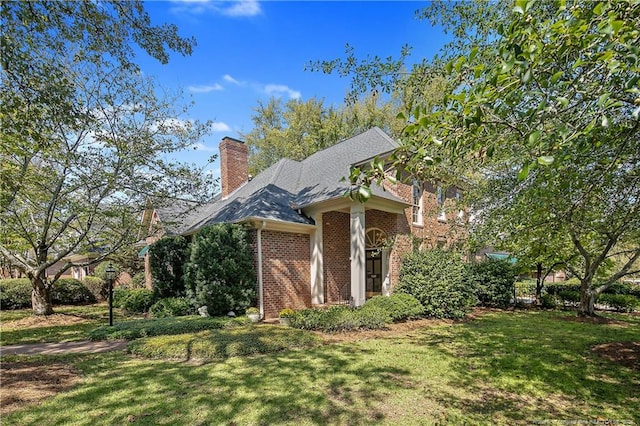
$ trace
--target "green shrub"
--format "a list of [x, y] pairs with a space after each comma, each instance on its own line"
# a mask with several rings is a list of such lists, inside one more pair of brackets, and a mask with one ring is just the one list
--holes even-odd
[[534, 297], [536, 293], [536, 280], [529, 280], [515, 281], [516, 297], [520, 298], [529, 297]]
[[579, 291], [567, 290], [562, 290], [557, 293], [558, 298], [565, 304], [575, 304], [580, 302], [580, 293]]
[[97, 301], [104, 301], [108, 296], [108, 283], [104, 280], [100, 278], [93, 276], [86, 276], [82, 281], [83, 285], [91, 292]]
[[149, 259], [152, 275], [152, 288], [157, 299], [172, 297], [184, 297], [186, 293], [184, 275], [183, 269], [189, 258], [189, 242], [185, 237], [179, 236], [174, 237], [164, 237], [152, 244], [149, 250]]
[[59, 279], [52, 285], [51, 293], [52, 303], [59, 305], [73, 305], [95, 303], [96, 299], [92, 293], [83, 283], [76, 279], [70, 278], [65, 278], [63, 279]]
[[541, 296], [541, 304], [542, 308], [547, 309], [556, 309], [558, 306], [558, 304], [556, 296], [546, 293]]
[[438, 318], [462, 318], [477, 301], [471, 280], [469, 276], [469, 269], [458, 254], [438, 249], [426, 251], [414, 251], [405, 256], [401, 267], [399, 284], [396, 288], [396, 293], [405, 293], [414, 296], [424, 307], [426, 316]]
[[341, 305], [337, 305], [324, 309], [304, 309], [296, 312], [295, 316], [291, 317], [291, 326], [296, 328], [310, 330], [317, 330], [327, 332], [350, 331], [360, 329], [377, 329], [384, 328], [386, 324], [391, 323], [391, 318], [386, 310], [374, 305], [369, 306], [356, 309]]
[[124, 339], [131, 340], [143, 337], [166, 335], [173, 335], [187, 333], [194, 333], [199, 331], [232, 327], [249, 323], [248, 319], [244, 317], [231, 318], [225, 317], [211, 317], [188, 316], [184, 317], [164, 318], [137, 320], [122, 322], [117, 322], [112, 326], [102, 326], [95, 329], [89, 333], [90, 340], [111, 340]]
[[507, 260], [488, 259], [482, 262], [472, 264], [471, 269], [471, 276], [476, 292], [480, 304], [486, 306], [507, 307], [511, 302], [514, 297], [516, 273], [512, 264]]
[[634, 296], [626, 294], [600, 294], [597, 299], [598, 303], [604, 304], [614, 309], [619, 312], [631, 312], [639, 308], [640, 308], [640, 299]]
[[131, 283], [130, 284], [131, 288], [146, 288], [146, 280], [144, 272], [139, 272], [134, 275], [131, 279]]
[[31, 298], [32, 294], [32, 286], [28, 278], [17, 278], [15, 279], [6, 279], [0, 280], [0, 309], [4, 310], [8, 310], [28, 308], [32, 306], [32, 302]]
[[253, 253], [246, 228], [239, 225], [227, 224], [220, 224], [203, 228], [197, 233], [191, 246], [189, 263], [185, 267], [185, 282], [188, 299], [193, 306], [206, 306], [210, 315], [223, 315], [231, 310], [241, 312], [253, 304], [256, 296], [256, 281], [253, 260]]
[[580, 282], [575, 278], [562, 282], [550, 283], [546, 283], [545, 286], [547, 293], [554, 295], [558, 295], [561, 291], [580, 292], [581, 290], [581, 286]]
[[184, 316], [193, 314], [193, 309], [186, 298], [165, 298], [157, 301], [150, 307], [149, 311], [155, 318], [173, 317]]
[[130, 313], [147, 313], [153, 302], [153, 291], [143, 288], [131, 289], [119, 288], [114, 291], [114, 306], [125, 310]]
[[122, 271], [121, 267], [117, 264], [109, 261], [105, 261], [98, 264], [94, 269], [94, 276], [100, 278], [106, 282], [107, 282], [106, 270], [110, 263], [115, 271], [115, 277], [119, 276]]
[[375, 296], [365, 302], [364, 308], [374, 306], [386, 311], [393, 322], [401, 321], [409, 319], [413, 319], [420, 318], [424, 312], [424, 308], [416, 298], [406, 293], [395, 293], [390, 296]]

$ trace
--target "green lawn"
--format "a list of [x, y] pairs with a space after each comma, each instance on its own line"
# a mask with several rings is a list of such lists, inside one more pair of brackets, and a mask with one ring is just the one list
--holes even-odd
[[[89, 332], [100, 326], [108, 324], [108, 307], [106, 303], [92, 305], [76, 306], [54, 306], [54, 313], [76, 317], [79, 323], [66, 325], [53, 325], [31, 328], [24, 328], [7, 325], [14, 321], [22, 320], [33, 315], [31, 309], [11, 310], [0, 311], [0, 322], [2, 326], [2, 332], [0, 336], [0, 345], [6, 345], [51, 342], [65, 342], [85, 340], [89, 339]], [[114, 309], [114, 321], [119, 322], [131, 320], [139, 317], [125, 314], [121, 309]]]
[[[80, 386], [41, 404], [3, 418], [3, 424], [40, 425], [65, 424], [83, 425], [142, 424], [204, 425], [215, 424], [257, 425], [266, 424], [503, 424], [572, 421], [618, 420], [633, 424], [640, 422], [640, 371], [608, 362], [594, 354], [591, 349], [595, 344], [618, 341], [640, 341], [640, 317], [613, 315], [619, 322], [610, 324], [587, 324], [573, 321], [572, 313], [558, 312], [495, 312], [471, 321], [416, 330], [394, 338], [379, 338], [318, 346], [250, 357], [230, 357], [206, 364], [138, 358], [120, 353], [65, 358], [85, 376]], [[164, 340], [181, 346], [185, 337]], [[158, 338], [145, 342], [152, 346], [161, 344]], [[214, 341], [216, 337], [208, 334], [204, 338]]]

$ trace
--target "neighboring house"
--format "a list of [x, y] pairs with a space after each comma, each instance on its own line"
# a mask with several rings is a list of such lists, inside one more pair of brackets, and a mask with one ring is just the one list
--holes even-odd
[[455, 188], [440, 188], [437, 183], [389, 184], [372, 187], [372, 198], [364, 204], [344, 196], [351, 189], [347, 177], [352, 166], [362, 164], [375, 157], [386, 158], [398, 145], [380, 129], [374, 128], [368, 131], [318, 152], [302, 161], [283, 159], [253, 178], [248, 175], [248, 147], [242, 142], [225, 136], [220, 145], [221, 177], [222, 192], [216, 200], [203, 206], [175, 205], [168, 209], [146, 209], [143, 222], [153, 233], [140, 253], [144, 256], [149, 286], [151, 281], [147, 251], [149, 245], [164, 235], [192, 235], [204, 226], [223, 222], [245, 224], [251, 228], [259, 298], [259, 308], [264, 317], [275, 317], [283, 307], [298, 309], [318, 305], [344, 303], [360, 306], [369, 298], [379, 294], [388, 295], [399, 277], [401, 256], [417, 244], [424, 248], [450, 245], [464, 233], [464, 213], [456, 209], [455, 200], [462, 194]]

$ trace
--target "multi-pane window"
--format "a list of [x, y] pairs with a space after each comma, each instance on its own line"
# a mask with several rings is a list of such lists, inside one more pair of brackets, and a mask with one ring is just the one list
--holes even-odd
[[423, 211], [422, 190], [422, 186], [420, 182], [413, 180], [412, 205], [412, 220], [414, 224], [423, 225]]

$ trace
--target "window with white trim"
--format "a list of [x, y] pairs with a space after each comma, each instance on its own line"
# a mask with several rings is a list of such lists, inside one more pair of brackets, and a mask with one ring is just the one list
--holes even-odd
[[413, 181], [412, 196], [412, 220], [413, 224], [419, 225], [423, 225], [423, 209], [422, 184], [416, 180]]

